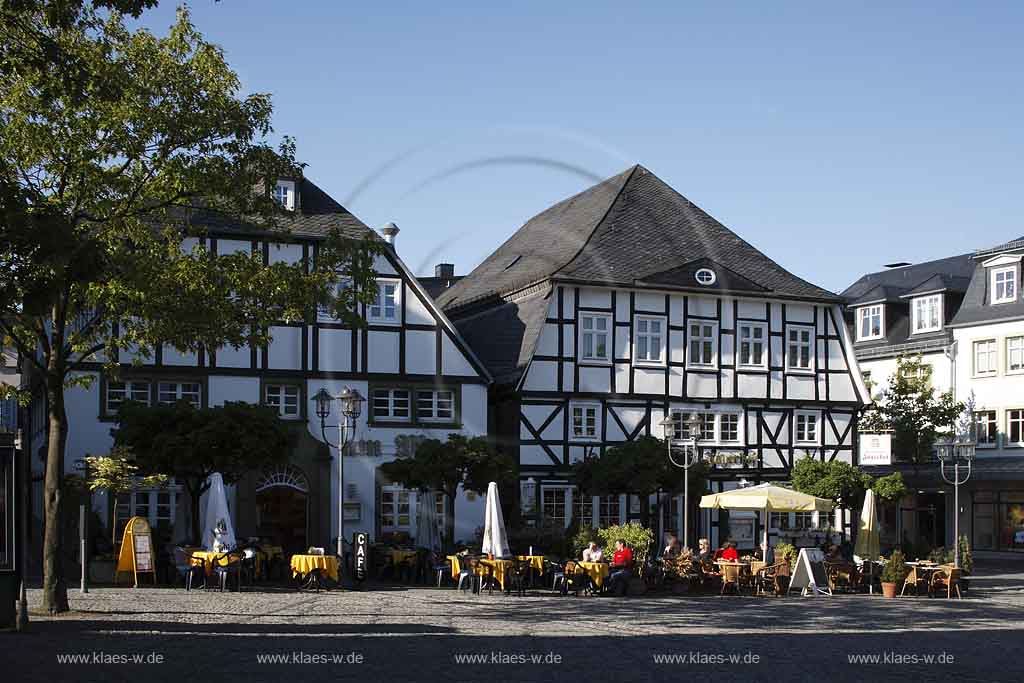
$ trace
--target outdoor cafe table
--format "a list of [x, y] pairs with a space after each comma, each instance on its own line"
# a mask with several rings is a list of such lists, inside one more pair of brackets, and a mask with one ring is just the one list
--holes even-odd
[[581, 562], [576, 563], [589, 577], [594, 584], [598, 589], [602, 588], [606, 578], [608, 577], [610, 570], [609, 565], [604, 562]]
[[338, 557], [331, 555], [292, 555], [290, 562], [293, 578], [300, 578], [307, 575], [315, 569], [319, 569], [335, 582], [339, 582], [339, 568]]
[[[489, 573], [496, 579], [503, 590], [505, 589], [505, 576], [506, 570], [512, 566], [513, 561], [496, 559], [492, 560], [486, 559], [479, 559], [476, 571], [478, 576], [485, 576]], [[456, 579], [461, 571], [461, 562], [463, 558], [457, 555], [446, 556], [451, 563], [452, 571], [452, 577]]]
[[392, 549], [390, 552], [391, 563], [396, 566], [405, 561], [409, 561], [415, 563], [417, 559], [417, 551], [411, 550]]
[[220, 552], [201, 550], [193, 550], [190, 556], [190, 563], [194, 566], [203, 566], [205, 572], [208, 576], [213, 574], [215, 562], [218, 559], [233, 554], [241, 557], [240, 553], [231, 553], [227, 551], [220, 551]]

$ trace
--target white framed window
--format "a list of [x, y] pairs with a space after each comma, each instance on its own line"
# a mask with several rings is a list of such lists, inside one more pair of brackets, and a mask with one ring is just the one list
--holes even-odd
[[602, 528], [614, 525], [621, 524], [621, 503], [619, 494], [599, 496], [598, 526]]
[[369, 322], [396, 324], [400, 322], [399, 314], [401, 282], [396, 280], [377, 280], [377, 291], [373, 301], [367, 307], [367, 318]]
[[455, 394], [453, 390], [439, 389], [431, 389], [429, 390], [417, 390], [417, 419], [421, 421], [450, 423], [455, 421]]
[[714, 284], [717, 278], [715, 273], [713, 270], [706, 268], [701, 268], [696, 271], [695, 278], [698, 284], [706, 286]]
[[379, 521], [382, 532], [407, 531], [411, 529], [411, 491], [397, 486], [381, 487], [380, 494]]
[[1007, 419], [1007, 427], [1008, 443], [1017, 446], [1024, 446], [1024, 410], [1020, 409], [1012, 409], [1006, 411]]
[[768, 336], [766, 324], [741, 322], [738, 326], [739, 332], [738, 357], [738, 366], [748, 368], [767, 368], [767, 342]]
[[876, 305], [866, 306], [857, 309], [857, 316], [858, 320], [857, 329], [857, 340], [860, 341], [883, 338], [884, 329], [884, 306], [880, 304]]
[[937, 294], [913, 299], [913, 334], [940, 330], [942, 326], [942, 294]]
[[408, 422], [411, 420], [410, 393], [409, 389], [386, 388], [382, 389], [373, 389], [372, 394], [371, 416], [373, 420], [378, 421]]
[[740, 439], [739, 422], [740, 424], [740, 415], [735, 413], [722, 413], [719, 417], [719, 441], [723, 443], [737, 443]]
[[[333, 295], [335, 299], [341, 298], [344, 292], [352, 286], [352, 282], [350, 278], [344, 277], [333, 285]], [[319, 305], [317, 309], [318, 322], [337, 322], [338, 320], [327, 306]]]
[[291, 181], [278, 181], [273, 191], [273, 198], [284, 208], [290, 211], [294, 210], [295, 206], [295, 184]]
[[296, 385], [280, 384], [266, 384], [264, 392], [264, 399], [265, 405], [276, 408], [280, 417], [287, 419], [297, 419], [301, 416], [300, 405], [300, 387]]
[[186, 401], [198, 409], [201, 405], [201, 399], [202, 393], [201, 384], [197, 382], [158, 382], [158, 401], [159, 405], [173, 405], [179, 401]]
[[554, 487], [542, 486], [541, 491], [541, 511], [544, 518], [551, 521], [556, 526], [560, 525], [564, 528], [568, 524], [567, 511], [570, 509], [568, 501], [570, 497], [570, 488], [561, 486]]
[[118, 524], [117, 535], [120, 539], [123, 534], [124, 529], [131, 517], [138, 516], [146, 518], [154, 529], [160, 524], [169, 528], [173, 527], [176, 517], [176, 506], [183, 504], [188, 505], [187, 499], [183, 499], [180, 485], [172, 484], [164, 488], [136, 490], [118, 494], [116, 498]]
[[636, 316], [635, 321], [635, 328], [634, 363], [664, 364], [665, 356], [665, 318], [646, 316]]
[[814, 367], [814, 327], [788, 326], [786, 333], [787, 344], [786, 363], [788, 370], [805, 371], [812, 371]]
[[695, 367], [715, 367], [717, 363], [717, 347], [718, 327], [716, 322], [692, 321], [688, 325], [688, 365]]
[[597, 523], [594, 518], [595, 508], [595, 497], [587, 495], [580, 495], [578, 491], [573, 491], [573, 518], [581, 525], [596, 527]]
[[818, 445], [820, 436], [819, 425], [819, 413], [812, 411], [795, 411], [794, 415], [795, 423], [795, 432], [794, 439], [796, 444]]
[[997, 360], [997, 344], [995, 339], [975, 341], [973, 345], [974, 372], [975, 376], [982, 376], [995, 375], [998, 369]]
[[150, 405], [150, 381], [133, 380], [131, 381], [108, 382], [106, 388], [106, 396], [105, 409], [107, 414], [112, 415], [117, 414], [123, 403], [130, 400], [147, 406]]
[[996, 447], [998, 438], [998, 423], [996, 410], [975, 411], [976, 427], [976, 439], [978, 447]]
[[1015, 373], [1024, 372], [1024, 336], [1015, 336], [1006, 338], [1006, 373]]
[[994, 304], [1007, 303], [1015, 301], [1017, 297], [1016, 293], [1017, 265], [998, 268], [993, 268], [991, 272], [991, 280], [992, 302]]
[[610, 363], [610, 344], [611, 316], [606, 314], [579, 313], [579, 334], [580, 360], [584, 361]]
[[570, 431], [571, 438], [575, 440], [598, 440], [600, 436], [601, 405], [596, 403], [571, 402], [570, 407], [570, 414], [571, 418]]

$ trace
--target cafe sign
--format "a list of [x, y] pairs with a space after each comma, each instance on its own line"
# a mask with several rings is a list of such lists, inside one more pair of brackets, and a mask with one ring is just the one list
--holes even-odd
[[757, 465], [758, 457], [756, 454], [737, 451], [718, 451], [708, 456], [707, 461], [714, 466], [723, 467], [740, 467]]
[[368, 575], [368, 561], [369, 545], [367, 532], [356, 532], [353, 537], [354, 559], [354, 575], [356, 580], [360, 582], [365, 581]]
[[869, 466], [892, 465], [892, 453], [891, 434], [861, 434], [859, 438], [859, 464]]

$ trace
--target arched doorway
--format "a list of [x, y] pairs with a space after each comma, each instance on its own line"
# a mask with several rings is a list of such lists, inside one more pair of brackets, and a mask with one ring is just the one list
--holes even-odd
[[292, 465], [283, 465], [265, 473], [258, 481], [256, 487], [257, 517], [256, 521], [259, 536], [268, 538], [282, 547], [286, 555], [300, 553], [308, 548], [308, 500], [309, 486], [307, 478], [300, 469]]

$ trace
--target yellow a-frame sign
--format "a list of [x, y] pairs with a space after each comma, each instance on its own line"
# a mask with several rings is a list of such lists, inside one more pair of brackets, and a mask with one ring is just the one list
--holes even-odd
[[152, 538], [150, 526], [145, 518], [136, 516], [130, 519], [125, 528], [115, 575], [115, 585], [120, 572], [133, 572], [134, 586], [138, 588], [138, 573], [151, 573], [153, 577], [153, 583], [156, 584], [156, 579]]

